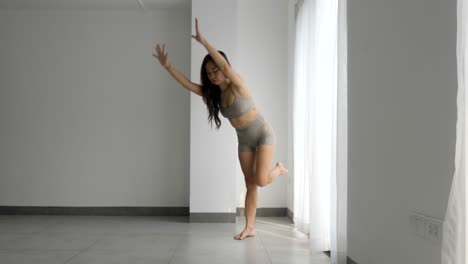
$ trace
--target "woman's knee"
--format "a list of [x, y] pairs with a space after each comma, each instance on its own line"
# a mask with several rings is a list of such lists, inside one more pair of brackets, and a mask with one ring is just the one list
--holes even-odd
[[260, 187], [263, 187], [267, 185], [268, 183], [268, 179], [265, 177], [256, 177], [256, 185]]
[[255, 182], [258, 186], [263, 187], [267, 185], [268, 183], [268, 177], [269, 172], [268, 169], [264, 168], [261, 168], [257, 170], [255, 174]]

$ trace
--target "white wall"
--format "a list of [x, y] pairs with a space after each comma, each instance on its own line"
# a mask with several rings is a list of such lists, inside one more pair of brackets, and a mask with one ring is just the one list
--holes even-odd
[[[251, 90], [259, 110], [273, 126], [277, 134], [277, 148], [271, 169], [279, 159], [287, 165], [287, 135], [288, 47], [288, 1], [278, 0], [246, 1], [248, 0], [227, 1], [192, 0], [192, 15], [200, 18], [200, 28], [207, 39], [217, 49], [225, 51], [233, 67], [244, 79]], [[206, 107], [199, 96], [192, 94], [191, 107], [191, 198], [190, 212], [235, 212], [235, 207], [244, 207], [245, 199], [245, 183], [238, 159], [237, 148], [237, 138], [233, 129], [226, 118], [221, 117], [223, 124], [219, 131], [210, 128], [206, 120], [207, 116]], [[287, 207], [287, 178], [281, 177], [274, 183], [259, 191], [259, 207]], [[203, 58], [208, 52], [197, 43], [193, 42], [192, 51], [192, 79], [199, 82], [200, 65]]]
[[[284, 0], [239, 0], [238, 11], [238, 28], [239, 72], [252, 92], [259, 111], [270, 123], [276, 132], [277, 140], [276, 150], [271, 167], [275, 165], [277, 161], [282, 161], [288, 169], [288, 124], [287, 120], [288, 108], [288, 83], [288, 1]], [[278, 180], [264, 188], [259, 188], [259, 199], [258, 204], [259, 208], [270, 207], [278, 207], [283, 208], [287, 207], [287, 192], [288, 182], [292, 177], [278, 177]], [[246, 190], [244, 178], [240, 170], [236, 177], [238, 184], [238, 207], [244, 207]]]
[[47, 10], [0, 10], [0, 125], [0, 205], [21, 206], [189, 206], [189, 92], [173, 81], [151, 55], [155, 41], [167, 42], [172, 63], [184, 73], [189, 74], [190, 50], [190, 9], [167, 9], [151, 12], [142, 12], [137, 10]]
[[[237, 156], [237, 137], [228, 120], [220, 116], [222, 124], [218, 131], [207, 122], [207, 109], [200, 96], [192, 93], [191, 98], [190, 112], [191, 120], [190, 127], [191, 131], [190, 136], [190, 213], [236, 213], [236, 176], [240, 170], [240, 166]], [[194, 17], [199, 17], [200, 31], [210, 44], [216, 48], [225, 52], [233, 68], [237, 69], [237, 26], [236, 22], [238, 18], [237, 1], [225, 0], [192, 0], [192, 30], [195, 35]], [[200, 67], [204, 56], [208, 53], [204, 47], [193, 39], [192, 48], [191, 79], [200, 84]]]
[[440, 244], [422, 239], [411, 232], [409, 215], [414, 210], [439, 219], [444, 218], [454, 166], [456, 115], [456, 0], [441, 1], [413, 0], [358, 0], [348, 2], [348, 19], [349, 128], [348, 255], [359, 264], [419, 263], [424, 264], [440, 263]]

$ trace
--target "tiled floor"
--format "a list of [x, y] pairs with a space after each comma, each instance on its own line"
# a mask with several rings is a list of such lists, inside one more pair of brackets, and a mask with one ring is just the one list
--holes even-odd
[[242, 230], [246, 219], [242, 217], [234, 224], [219, 224], [189, 223], [187, 217], [105, 216], [59, 216], [23, 215], [9, 216], [1, 215], [0, 220], [0, 264], [53, 264], [57, 263], [78, 264], [102, 264], [115, 263], [138, 264], [148, 263], [155, 264], [186, 264], [208, 263], [237, 264], [246, 263], [251, 264], [272, 263], [276, 264], [285, 263], [330, 264], [329, 258], [324, 253], [311, 253], [308, 249], [306, 237], [296, 231], [287, 217], [258, 217], [256, 223], [257, 236], [240, 241], [234, 240], [233, 236]]

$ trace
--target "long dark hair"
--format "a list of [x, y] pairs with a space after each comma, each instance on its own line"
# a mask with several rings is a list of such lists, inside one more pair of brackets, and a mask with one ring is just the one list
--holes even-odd
[[[216, 64], [210, 54], [207, 54], [203, 60], [201, 67], [201, 78], [202, 94], [203, 100], [207, 106], [208, 112], [208, 120], [212, 126], [213, 124], [213, 119], [216, 125], [217, 131], [221, 125], [221, 121], [219, 117], [220, 106], [221, 96], [221, 90], [219, 86], [214, 84], [209, 80], [206, 69], [206, 64], [209, 62]], [[230, 64], [224, 52], [218, 51], [226, 60]]]

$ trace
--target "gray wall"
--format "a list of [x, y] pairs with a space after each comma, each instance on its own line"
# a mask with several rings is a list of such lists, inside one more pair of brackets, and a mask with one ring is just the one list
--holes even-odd
[[413, 234], [408, 216], [414, 210], [439, 219], [444, 218], [454, 166], [456, 115], [456, 0], [441, 1], [435, 0], [352, 0], [348, 2], [349, 122], [349, 158], [348, 255], [360, 264], [420, 263], [429, 264], [440, 263], [440, 244], [425, 240]]
[[[191, 44], [204, 56], [206, 52], [191, 41], [192, 24], [190, 8], [168, 8], [142, 11], [134, 1], [132, 6], [101, 1], [98, 8], [92, 5], [64, 6], [47, 5], [47, 2], [31, 2], [24, 6], [0, 6], [0, 119], [0, 206], [190, 206], [190, 163], [196, 164], [197, 160], [190, 158], [190, 135], [194, 132], [194, 145], [201, 139], [194, 131], [210, 132], [224, 141], [216, 146], [228, 163], [219, 169], [229, 174], [230, 183], [217, 192], [231, 192], [229, 210], [235, 212], [235, 207], [243, 205], [244, 186], [237, 155], [237, 142], [234, 130], [225, 118], [221, 132], [212, 132], [206, 120], [206, 109], [197, 95], [197, 111], [191, 111], [190, 92], [175, 82], [151, 55], [156, 41], [165, 42], [173, 65], [189, 77], [192, 63], [196, 66], [193, 81], [198, 82], [200, 58], [191, 62]], [[230, 52], [229, 46], [220, 45], [220, 49], [228, 51], [231, 61], [251, 88], [261, 111], [271, 122], [278, 134], [278, 146], [275, 160], [286, 160], [287, 141], [286, 120], [287, 104], [283, 102], [287, 91], [287, 0], [249, 2], [240, 0], [234, 4], [242, 13], [233, 17], [232, 27], [239, 30], [232, 45], [239, 55]], [[286, 179], [281, 179], [260, 192], [259, 207], [286, 207]], [[193, 188], [203, 194], [213, 182], [193, 181]], [[202, 27], [215, 40], [226, 27], [220, 24], [219, 28]], [[219, 199], [212, 199], [208, 205], [209, 210], [218, 206]], [[194, 130], [190, 131], [191, 114], [197, 115]], [[204, 168], [213, 167], [213, 162], [198, 163]], [[211, 17], [198, 14], [203, 24]], [[194, 156], [200, 158], [206, 145], [199, 145], [202, 150]], [[264, 18], [252, 28], [252, 23], [258, 20], [260, 13]]]
[[167, 9], [151, 12], [132, 10], [44, 10], [0, 10], [0, 125], [0, 205], [21, 206], [189, 206], [189, 93], [170, 78], [151, 55], [156, 41], [167, 42], [171, 61], [183, 72], [188, 74], [190, 65], [190, 9]]

